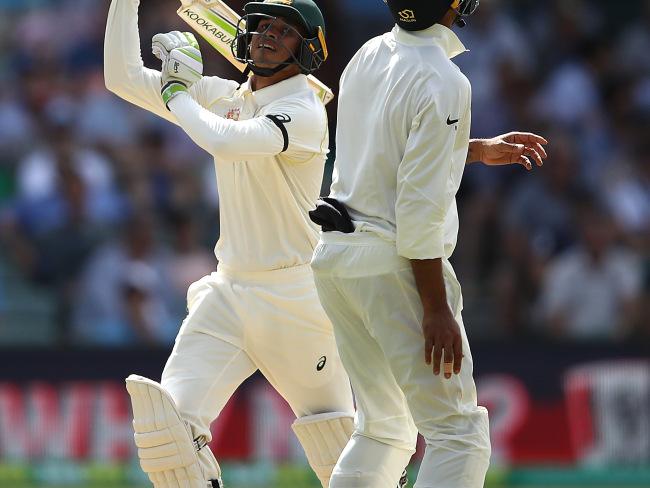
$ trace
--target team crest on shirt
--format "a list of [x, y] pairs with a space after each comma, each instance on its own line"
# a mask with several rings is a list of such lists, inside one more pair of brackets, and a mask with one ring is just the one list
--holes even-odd
[[226, 115], [226, 119], [235, 120], [233, 121], [238, 121], [240, 117], [241, 109], [237, 107], [236, 108], [232, 108], [228, 111]]

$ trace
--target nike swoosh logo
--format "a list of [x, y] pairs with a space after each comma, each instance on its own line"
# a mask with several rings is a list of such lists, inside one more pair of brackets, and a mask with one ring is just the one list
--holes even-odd
[[447, 121], [447, 125], [452, 125], [457, 123], [458, 121], [459, 123], [459, 119], [456, 119], [452, 120], [450, 116], [448, 116]]

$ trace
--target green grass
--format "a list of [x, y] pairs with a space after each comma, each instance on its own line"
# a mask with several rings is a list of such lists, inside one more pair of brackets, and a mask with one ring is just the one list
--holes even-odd
[[[95, 485], [91, 488], [152, 488], [152, 485]], [[315, 488], [314, 485], [283, 485], [285, 486], [276, 485], [276, 487], [267, 487], [270, 488]], [[86, 488], [79, 485], [47, 485], [47, 488]], [[571, 485], [569, 486], [553, 486], [553, 488], [593, 488], [593, 485]], [[549, 488], [548, 485], [539, 485], [519, 485], [515, 488]], [[41, 485], [14, 485], [11, 488], [45, 488]], [[259, 485], [255, 486], [235, 485], [228, 485], [227, 488], [260, 488]], [[486, 488], [512, 488], [512, 485], [486, 485]], [[624, 488], [648, 488], [648, 485], [639, 485], [637, 486], [627, 486]], [[610, 486], [600, 486], [597, 488], [621, 488], [620, 485], [612, 485]], [[10, 488], [8, 484], [6, 488]]]
[[[562, 468], [555, 467], [539, 468], [529, 467], [509, 470], [490, 469], [484, 488], [650, 488], [650, 467], [642, 468], [602, 468], [598, 469]], [[137, 465], [129, 465], [128, 469], [104, 466], [96, 466], [77, 472], [69, 471], [33, 470], [31, 478], [29, 469], [17, 467], [0, 469], [0, 488], [151, 488]], [[319, 488], [319, 484], [312, 472], [305, 465], [273, 466], [262, 463], [255, 466], [240, 464], [224, 465], [224, 480], [228, 488]], [[39, 475], [58, 475], [58, 478], [43, 478], [59, 480], [59, 484], [39, 484], [32, 482]], [[417, 470], [413, 469], [410, 474], [411, 486], [415, 479]], [[87, 477], [72, 476], [83, 472]], [[125, 480], [133, 480], [130, 485]]]

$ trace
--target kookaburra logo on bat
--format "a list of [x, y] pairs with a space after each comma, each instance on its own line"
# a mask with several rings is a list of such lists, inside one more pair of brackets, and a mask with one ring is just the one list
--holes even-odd
[[416, 21], [414, 11], [410, 9], [404, 9], [398, 13], [401, 19], [406, 22], [412, 22]]
[[[230, 36], [219, 27], [196, 12], [189, 8], [182, 10], [182, 14], [192, 21], [198, 26], [203, 28], [221, 41], [229, 46], [233, 43], [234, 38]], [[196, 30], [200, 33], [200, 30]]]

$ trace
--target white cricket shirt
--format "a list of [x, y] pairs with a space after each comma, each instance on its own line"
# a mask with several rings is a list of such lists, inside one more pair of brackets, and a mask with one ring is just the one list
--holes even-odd
[[338, 106], [338, 123], [336, 141], [336, 159], [331, 194], [347, 206], [358, 230], [373, 232], [396, 244], [398, 254], [409, 259], [449, 258], [455, 247], [458, 230], [458, 217], [455, 199], [465, 166], [469, 142], [471, 98], [470, 82], [449, 59], [467, 50], [455, 34], [444, 26], [437, 24], [426, 30], [411, 33], [396, 26], [392, 31], [369, 41], [357, 52], [342, 74]]
[[214, 157], [220, 201], [220, 221], [221, 235], [214, 252], [222, 265], [244, 271], [265, 271], [309, 263], [318, 238], [318, 229], [308, 218], [308, 211], [313, 208], [319, 195], [328, 147], [327, 115], [324, 106], [309, 87], [306, 76], [298, 75], [272, 86], [252, 92], [248, 82], [240, 86], [237, 82], [206, 76], [185, 94], [178, 95], [169, 104], [171, 112], [164, 105], [160, 94], [161, 72], [145, 68], [141, 59], [138, 26], [138, 0], [112, 0], [108, 17], [105, 42], [105, 80], [108, 88], [121, 97], [182, 127], [195, 142]]

